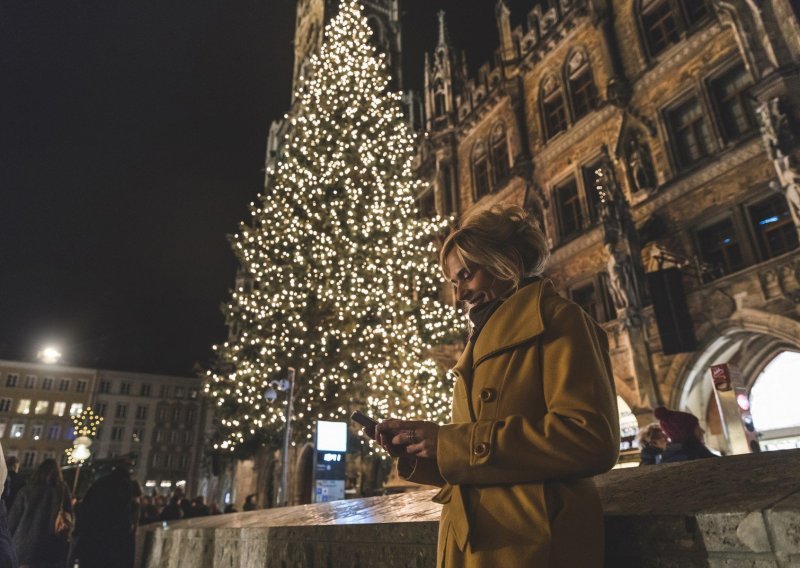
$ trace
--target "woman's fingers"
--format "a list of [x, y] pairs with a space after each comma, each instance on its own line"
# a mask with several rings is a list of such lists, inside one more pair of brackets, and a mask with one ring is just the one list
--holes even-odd
[[431, 458], [436, 457], [436, 445], [438, 433], [438, 424], [422, 421], [408, 421], [389, 419], [378, 424], [376, 428], [376, 439], [392, 456], [405, 455], [412, 455], [416, 457]]

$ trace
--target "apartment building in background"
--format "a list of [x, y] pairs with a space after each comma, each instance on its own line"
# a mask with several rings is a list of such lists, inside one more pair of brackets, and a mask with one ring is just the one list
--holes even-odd
[[5, 456], [16, 456], [20, 460], [22, 472], [30, 471], [45, 459], [53, 458], [61, 462], [65, 459], [64, 450], [72, 446], [74, 436], [72, 416], [79, 415], [89, 403], [96, 384], [97, 371], [93, 369], [0, 360], [0, 438]]
[[196, 476], [202, 455], [200, 424], [200, 378], [150, 374], [0, 360], [0, 439], [6, 456], [18, 456], [23, 473], [29, 473], [45, 459], [53, 458], [66, 465], [65, 450], [71, 447], [75, 436], [71, 417], [80, 414], [87, 406], [104, 419], [91, 446], [92, 459], [100, 459], [127, 456], [133, 463], [135, 477], [148, 492], [156, 491], [166, 493], [174, 486], [184, 486], [189, 493], [195, 492]]

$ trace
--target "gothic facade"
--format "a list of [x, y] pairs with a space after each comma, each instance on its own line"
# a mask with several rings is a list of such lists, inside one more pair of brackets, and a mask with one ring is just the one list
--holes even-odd
[[[610, 337], [616, 389], [641, 424], [652, 421], [651, 409], [660, 403], [699, 415], [713, 445], [724, 452], [748, 451], [732, 446], [715, 404], [709, 365], [725, 362], [741, 369], [743, 386], [749, 389], [767, 364], [783, 351], [800, 351], [800, 192], [798, 168], [800, 26], [789, 0], [545, 0], [533, 2], [523, 25], [513, 28], [507, 3], [498, 0], [495, 11], [499, 42], [493, 58], [472, 76], [449, 39], [444, 14], [440, 14], [438, 41], [425, 62], [425, 130], [420, 171], [431, 183], [419, 198], [422, 214], [456, 214], [502, 202], [520, 203], [537, 219], [550, 241], [552, 257], [548, 273], [560, 289], [604, 325]], [[669, 324], [684, 328], [670, 337]], [[680, 322], [681, 304], [685, 299], [686, 319]], [[678, 296], [665, 302], [664, 292]]]

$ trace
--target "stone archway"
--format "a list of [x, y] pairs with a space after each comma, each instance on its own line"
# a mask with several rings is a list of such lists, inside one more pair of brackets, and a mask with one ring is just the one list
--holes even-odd
[[759, 310], [744, 308], [738, 310], [727, 320], [712, 327], [709, 323], [699, 330], [699, 336], [707, 338], [700, 349], [691, 354], [685, 354], [675, 357], [666, 376], [665, 384], [672, 385], [667, 401], [671, 408], [691, 412], [699, 418], [704, 428], [712, 431], [708, 437], [709, 446], [726, 452], [727, 442], [723, 434], [713, 423], [719, 417], [709, 403], [714, 400], [709, 368], [713, 364], [727, 363], [737, 367], [742, 373], [745, 385], [749, 389], [765, 366], [782, 350], [800, 350], [800, 323], [787, 317]]

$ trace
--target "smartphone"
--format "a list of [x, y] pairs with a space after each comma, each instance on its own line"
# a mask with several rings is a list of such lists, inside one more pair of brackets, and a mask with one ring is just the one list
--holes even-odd
[[365, 433], [371, 438], [375, 438], [376, 427], [378, 422], [366, 415], [360, 411], [356, 410], [351, 415], [351, 420], [359, 424], [364, 427]]

